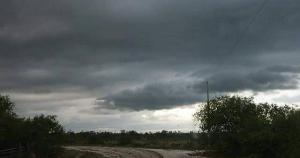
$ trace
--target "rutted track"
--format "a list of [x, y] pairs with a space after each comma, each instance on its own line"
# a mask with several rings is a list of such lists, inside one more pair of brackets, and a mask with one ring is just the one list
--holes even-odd
[[96, 153], [104, 157], [105, 158], [193, 158], [187, 154], [190, 151], [172, 150], [152, 149], [132, 148], [112, 147], [107, 147], [91, 146], [66, 146], [65, 149], [70, 150], [74, 150], [84, 152], [89, 152]]
[[99, 154], [106, 158], [163, 158], [162, 155], [161, 155], [156, 152], [148, 150], [143, 149], [131, 148], [119, 148], [105, 147], [87, 146], [73, 146], [71, 147], [65, 147], [66, 149], [73, 150], [81, 151], [86, 152], [91, 152]]

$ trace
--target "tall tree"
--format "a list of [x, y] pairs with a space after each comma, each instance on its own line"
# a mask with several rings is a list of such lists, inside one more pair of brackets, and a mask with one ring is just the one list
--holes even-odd
[[[299, 140], [299, 136], [293, 132], [295, 131], [299, 132], [300, 127], [296, 120], [298, 119], [296, 111], [288, 106], [278, 106], [274, 104], [270, 104], [266, 103], [262, 104], [256, 104], [253, 100], [253, 98], [234, 96], [223, 96], [212, 99], [209, 103], [209, 108], [206, 103], [202, 109], [195, 113], [194, 117], [200, 122], [200, 128], [204, 134], [208, 136], [209, 144], [212, 148], [217, 150], [230, 157], [243, 157], [266, 158], [264, 157], [280, 158], [289, 157], [287, 151], [295, 149], [299, 147], [299, 142], [297, 145], [297, 140]], [[292, 157], [296, 157], [294, 153]]]

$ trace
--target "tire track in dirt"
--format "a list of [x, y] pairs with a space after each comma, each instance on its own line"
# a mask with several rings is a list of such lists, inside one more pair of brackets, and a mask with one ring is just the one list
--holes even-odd
[[104, 157], [105, 158], [197, 158], [189, 155], [187, 154], [192, 152], [190, 151], [178, 150], [174, 150], [154, 149], [134, 148], [113, 147], [109, 147], [91, 146], [66, 146], [65, 149], [70, 150], [74, 150], [84, 152], [89, 152], [96, 153]]
[[133, 148], [120, 148], [104, 147], [86, 146], [67, 146], [69, 147], [64, 147], [65, 149], [70, 150], [75, 150], [83, 152], [91, 152], [99, 154], [106, 158], [163, 158], [163, 156], [158, 153], [157, 152], [143, 149]]

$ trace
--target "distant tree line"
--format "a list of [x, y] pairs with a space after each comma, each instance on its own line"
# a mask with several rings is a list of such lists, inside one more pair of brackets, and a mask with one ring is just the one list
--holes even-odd
[[300, 111], [294, 109], [289, 106], [279, 106], [275, 104], [261, 103], [258, 104], [253, 101], [253, 98], [234, 96], [222, 96], [212, 100], [201, 109], [194, 115], [196, 120], [200, 122], [200, 128], [202, 131], [202, 135], [206, 136], [205, 143], [207, 148], [216, 151], [216, 155], [220, 154], [220, 157], [241, 158], [296, 158], [300, 157]]
[[92, 132], [94, 131], [86, 132], [81, 132], [77, 133], [71, 132], [67, 132], [65, 135], [65, 143], [71, 145], [69, 144], [76, 145], [91, 145], [114, 146], [123, 146], [132, 147], [153, 148], [176, 149], [199, 149], [199, 137], [198, 133], [191, 132], [187, 133], [183, 133], [178, 131], [163, 131], [157, 132], [153, 132], [139, 133], [135, 131], [123, 131], [118, 133], [106, 132]]

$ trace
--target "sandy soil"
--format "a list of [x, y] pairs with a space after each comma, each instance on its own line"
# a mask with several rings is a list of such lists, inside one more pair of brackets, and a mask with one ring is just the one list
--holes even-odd
[[66, 146], [65, 149], [69, 150], [73, 150], [85, 152], [89, 152], [96, 153], [104, 157], [105, 158], [197, 158], [195, 157], [190, 156], [187, 154], [192, 152], [193, 151], [173, 150], [153, 149], [130, 148], [114, 147], [109, 147], [89, 146]]

